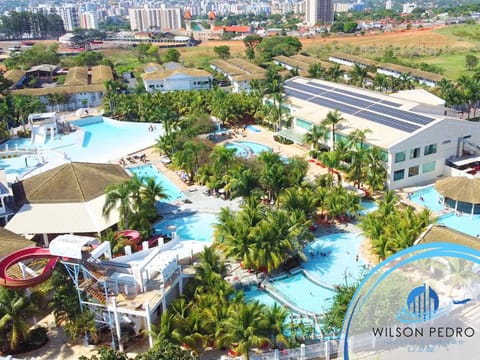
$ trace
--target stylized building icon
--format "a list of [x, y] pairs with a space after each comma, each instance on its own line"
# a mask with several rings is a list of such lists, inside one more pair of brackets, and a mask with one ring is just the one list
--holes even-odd
[[406, 305], [398, 315], [397, 317], [400, 321], [408, 323], [419, 322], [424, 322], [434, 318], [439, 308], [439, 298], [437, 293], [429, 286], [425, 284], [413, 289], [408, 295]]

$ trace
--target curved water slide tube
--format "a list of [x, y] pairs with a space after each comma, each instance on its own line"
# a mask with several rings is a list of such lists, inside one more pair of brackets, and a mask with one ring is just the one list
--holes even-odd
[[139, 243], [141, 239], [141, 236], [139, 232], [135, 230], [123, 230], [117, 232], [115, 237], [117, 238], [122, 237], [127, 238], [128, 242], [129, 240], [129, 245], [136, 247]]
[[47, 134], [46, 133], [46, 128], [42, 126], [36, 125], [32, 127], [31, 140], [33, 145], [41, 145], [45, 143]]
[[[19, 250], [8, 255], [1, 260], [0, 261], [0, 285], [9, 288], [26, 288], [35, 286], [47, 280], [53, 272], [58, 259], [58, 257], [51, 254], [49, 250], [37, 247], [33, 247]], [[49, 259], [41, 274], [32, 278], [26, 279], [22, 279], [12, 278], [7, 275], [7, 270], [12, 266], [19, 262], [31, 259], [37, 259], [39, 258], [49, 258]]]

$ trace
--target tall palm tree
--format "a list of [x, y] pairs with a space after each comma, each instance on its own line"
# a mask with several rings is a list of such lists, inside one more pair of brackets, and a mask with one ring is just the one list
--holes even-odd
[[343, 77], [344, 73], [339, 64], [335, 64], [335, 65], [328, 69], [326, 73], [326, 78], [331, 81], [336, 82], [337, 82]]
[[366, 166], [364, 171], [365, 175], [365, 182], [369, 187], [372, 192], [377, 190], [381, 190], [384, 188], [387, 175], [387, 172], [385, 168], [382, 152], [379, 148], [373, 147], [366, 150], [365, 156], [366, 160], [365, 162]]
[[313, 125], [309, 132], [304, 135], [304, 141], [312, 145], [312, 149], [319, 151], [320, 147], [319, 141], [321, 140], [325, 140], [328, 133], [328, 131], [326, 127], [322, 124], [318, 125]]
[[102, 210], [103, 216], [108, 217], [114, 209], [118, 209], [120, 216], [120, 227], [127, 229], [129, 224], [129, 220], [134, 212], [135, 201], [133, 197], [134, 191], [136, 190], [131, 181], [121, 183], [108, 186], [106, 190], [106, 196], [105, 203]]
[[284, 324], [286, 319], [288, 315], [288, 311], [286, 308], [275, 303], [273, 306], [267, 308], [264, 315], [265, 319], [265, 328], [269, 330], [270, 343], [272, 344], [275, 349], [278, 345], [280, 343], [287, 345], [289, 343], [288, 340], [284, 334]]
[[373, 83], [374, 88], [380, 90], [381, 92], [385, 92], [387, 90], [388, 86], [388, 79], [386, 75], [384, 74], [376, 73]]
[[261, 325], [264, 319], [262, 311], [264, 307], [257, 302], [249, 302], [232, 308], [228, 313], [228, 317], [221, 325], [216, 334], [216, 340], [218, 345], [232, 347], [237, 351], [245, 356], [246, 360], [250, 359], [250, 351], [252, 347], [259, 346], [270, 341], [265, 335]]
[[331, 130], [332, 142], [332, 149], [336, 148], [335, 147], [335, 132], [338, 126], [338, 124], [345, 120], [342, 116], [342, 114], [337, 110], [333, 110], [335, 111], [329, 111], [326, 117], [322, 122], [322, 124], [326, 126], [330, 126]]
[[26, 339], [29, 332], [30, 326], [27, 321], [28, 318], [36, 313], [36, 311], [29, 298], [25, 296], [22, 292], [11, 290], [0, 286], [0, 329], [9, 331], [10, 345], [11, 350], [15, 352], [20, 344]]
[[366, 128], [367, 129], [356, 129], [349, 134], [348, 136], [351, 147], [354, 148], [357, 144], [362, 149], [363, 149], [367, 138], [367, 134], [373, 133], [370, 129]]

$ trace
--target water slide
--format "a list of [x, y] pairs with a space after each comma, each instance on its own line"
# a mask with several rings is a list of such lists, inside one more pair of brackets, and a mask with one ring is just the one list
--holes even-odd
[[122, 231], [118, 231], [115, 236], [117, 238], [122, 237], [127, 238], [128, 242], [129, 240], [129, 245], [136, 249], [140, 242], [141, 238], [141, 236], [139, 232], [135, 230], [124, 230]]
[[46, 133], [46, 128], [42, 126], [36, 125], [35, 124], [32, 128], [32, 132], [31, 136], [32, 144], [36, 146], [38, 145], [42, 145], [45, 143], [47, 134]]
[[[35, 286], [47, 280], [53, 272], [58, 259], [58, 257], [51, 254], [49, 250], [37, 247], [33, 247], [19, 250], [8, 255], [1, 260], [0, 261], [0, 285], [9, 288], [26, 288]], [[22, 279], [12, 278], [8, 276], [7, 271], [8, 269], [19, 262], [32, 259], [38, 259], [40, 258], [47, 258], [49, 259], [41, 274], [32, 278], [26, 279]]]

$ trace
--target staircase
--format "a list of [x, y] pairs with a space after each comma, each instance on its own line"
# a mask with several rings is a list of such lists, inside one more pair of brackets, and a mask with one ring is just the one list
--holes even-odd
[[105, 305], [106, 303], [106, 298], [105, 293], [98, 290], [90, 286], [88, 286], [85, 290], [87, 291], [89, 295], [90, 295], [101, 304]]
[[105, 280], [105, 276], [103, 271], [101, 270], [96, 266], [92, 263], [87, 261], [84, 261], [82, 264], [85, 269], [93, 275], [96, 279], [100, 281], [104, 281]]

